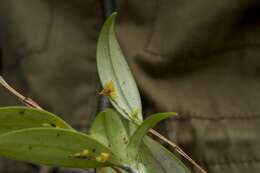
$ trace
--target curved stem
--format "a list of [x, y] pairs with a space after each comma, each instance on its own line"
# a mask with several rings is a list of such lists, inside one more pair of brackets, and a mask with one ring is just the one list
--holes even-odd
[[21, 100], [23, 104], [27, 105], [26, 106], [42, 110], [42, 108], [34, 101], [30, 98], [24, 96], [17, 91], [6, 82], [2, 76], [0, 76], [0, 84], [6, 89]]

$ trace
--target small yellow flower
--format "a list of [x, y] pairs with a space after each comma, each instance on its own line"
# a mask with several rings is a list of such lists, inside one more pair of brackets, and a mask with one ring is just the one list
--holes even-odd
[[51, 125], [47, 123], [43, 123], [42, 126], [45, 127], [53, 127]]
[[83, 156], [83, 157], [88, 155], [89, 154], [89, 150], [85, 149], [81, 152], [81, 156]]
[[138, 119], [138, 116], [140, 112], [140, 110], [141, 109], [137, 108], [133, 111], [132, 116], [134, 119]]
[[74, 153], [76, 154], [71, 154], [70, 157], [79, 158], [81, 155], [81, 153]]
[[109, 159], [110, 155], [109, 153], [100, 153], [100, 154], [97, 158], [96, 156], [96, 161], [104, 163]]
[[85, 149], [84, 150], [78, 153], [77, 153], [70, 155], [70, 157], [81, 158], [79, 157], [84, 157], [88, 156], [89, 152], [89, 150]]
[[104, 86], [103, 90], [98, 94], [106, 96], [113, 100], [115, 100], [117, 97], [114, 84], [112, 80], [111, 80]]
[[58, 122], [57, 120], [56, 127], [57, 128], [64, 128], [65, 127], [63, 123], [59, 120]]

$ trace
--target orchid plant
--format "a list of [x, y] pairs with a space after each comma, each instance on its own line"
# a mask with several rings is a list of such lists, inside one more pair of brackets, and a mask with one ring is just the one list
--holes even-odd
[[97, 173], [174, 173], [190, 173], [189, 169], [171, 152], [162, 145], [147, 135], [147, 133], [151, 133], [170, 145], [180, 154], [189, 160], [204, 173], [205, 171], [199, 166], [175, 144], [151, 128], [162, 120], [177, 115], [173, 112], [157, 113], [144, 120], [142, 114], [142, 107], [139, 92], [134, 79], [122, 52], [116, 37], [114, 26], [116, 15], [115, 13], [108, 18], [103, 26], [98, 42], [97, 49], [97, 66], [99, 75], [103, 88], [100, 93], [108, 98], [112, 104], [114, 109], [108, 108], [98, 114], [95, 119], [88, 133], [84, 133], [77, 131], [67, 123], [59, 117], [43, 109], [31, 99], [23, 96], [6, 83], [2, 77], [0, 81], [2, 85], [22, 100], [29, 107], [0, 107], [0, 156], [27, 162], [32, 163], [58, 167], [83, 168], [96, 168]]

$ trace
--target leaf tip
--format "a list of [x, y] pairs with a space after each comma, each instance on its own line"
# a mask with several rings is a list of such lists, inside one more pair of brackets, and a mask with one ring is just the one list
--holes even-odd
[[170, 112], [172, 116], [179, 116], [179, 114], [175, 112]]

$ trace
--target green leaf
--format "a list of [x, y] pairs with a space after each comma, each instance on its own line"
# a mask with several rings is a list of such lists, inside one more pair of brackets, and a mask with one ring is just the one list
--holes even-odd
[[91, 127], [90, 131], [90, 135], [95, 139], [102, 143], [108, 147], [116, 154], [122, 157], [126, 156], [126, 152], [125, 149], [128, 143], [128, 137], [127, 132], [121, 119], [115, 111], [111, 109], [106, 109], [97, 115], [97, 116]]
[[143, 162], [143, 165], [145, 165], [145, 169], [147, 173], [190, 173], [189, 169], [175, 156], [168, 150], [160, 144], [151, 138], [147, 136], [144, 139], [144, 144], [142, 145], [142, 149], [139, 154], [140, 157]]
[[101, 169], [98, 169], [97, 168], [96, 173], [118, 173], [116, 172], [111, 168], [99, 168]]
[[[89, 168], [109, 166], [111, 162], [112, 163], [116, 163], [116, 158], [109, 149], [97, 141], [93, 139], [89, 136], [82, 133], [77, 132], [70, 130], [63, 129], [45, 128], [33, 128], [27, 129], [19, 130], [7, 133], [0, 136], [0, 155], [5, 157], [12, 158], [17, 160], [29, 162], [37, 164], [42, 164], [46, 165], [63, 167], [80, 168]], [[96, 157], [100, 156], [101, 153], [109, 153], [110, 156], [108, 161], [104, 163], [96, 161]], [[75, 154], [83, 151], [88, 149], [89, 153], [86, 157], [74, 157]]]
[[[172, 153], [160, 144], [151, 138], [147, 136], [146, 136], [143, 143], [142, 144], [140, 152], [139, 152], [137, 157], [135, 160], [131, 162], [130, 166], [131, 166], [132, 170], [137, 170], [134, 172], [143, 173], [173, 173], [171, 172], [178, 173], [190, 173], [189, 169]], [[100, 173], [116, 173], [113, 170], [104, 168]], [[124, 173], [127, 171], [123, 171]], [[130, 173], [132, 173], [131, 170]]]
[[150, 129], [154, 126], [159, 122], [171, 116], [175, 116], [177, 114], [173, 112], [167, 112], [165, 113], [159, 113], [152, 115], [143, 122], [137, 129], [131, 137], [128, 145], [127, 149], [129, 152], [131, 158], [134, 159], [135, 159], [139, 151], [139, 149], [144, 137], [149, 130]]
[[67, 123], [57, 116], [53, 114], [46, 111], [25, 107], [4, 107], [0, 108], [0, 135], [4, 133], [20, 129], [38, 127], [45, 127], [47, 126], [56, 127], [68, 129], [72, 129]]
[[134, 121], [138, 123], [142, 122], [142, 109], [140, 97], [139, 92], [134, 79], [126, 61], [117, 40], [114, 26], [115, 24], [116, 12], [108, 18], [102, 28], [98, 42], [97, 49], [97, 66], [100, 79], [103, 86], [105, 88], [112, 82], [115, 89], [115, 97], [113, 98], [110, 97], [110, 100], [115, 108], [126, 118]]
[[[134, 169], [138, 170], [138, 173], [170, 173], [174, 172], [179, 173], [189, 173], [189, 171], [182, 162], [169, 151], [160, 144], [155, 141], [146, 135], [143, 140], [136, 158], [137, 159], [125, 158], [121, 161], [121, 165], [128, 165]], [[127, 124], [125, 119], [119, 118], [121, 117], [109, 108], [98, 115], [96, 119], [92, 125], [90, 132], [91, 136], [101, 142], [103, 142], [108, 146], [110, 142], [111, 138], [113, 138], [113, 141], [122, 140], [123, 137], [121, 133], [116, 133], [123, 128], [126, 132], [129, 125]], [[103, 168], [98, 170], [98, 173], [115, 173], [115, 171], [109, 168]], [[121, 148], [115, 151], [119, 151], [123, 148], [125, 148], [125, 144], [119, 143], [112, 143], [113, 148]], [[107, 134], [107, 130], [106, 125], [112, 126], [116, 123], [115, 127], [110, 129], [113, 135], [109, 136]], [[175, 113], [163, 113], [160, 118], [175, 115]], [[124, 149], [123, 152], [128, 154], [129, 151]], [[148, 119], [144, 121], [144, 123], [149, 120]], [[124, 126], [124, 128], [122, 127], [122, 123]], [[114, 118], [109, 118], [112, 116]], [[121, 172], [126, 172], [125, 170]]]

